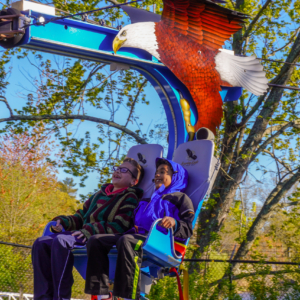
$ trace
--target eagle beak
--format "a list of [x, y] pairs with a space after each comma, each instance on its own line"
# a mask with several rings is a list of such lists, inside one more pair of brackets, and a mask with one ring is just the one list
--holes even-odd
[[122, 46], [126, 40], [127, 39], [121, 40], [116, 36], [113, 42], [113, 50], [115, 54]]

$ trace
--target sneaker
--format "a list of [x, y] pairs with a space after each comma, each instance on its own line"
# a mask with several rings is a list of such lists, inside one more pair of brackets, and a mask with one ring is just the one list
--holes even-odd
[[[104, 299], [107, 300], [119, 300], [119, 298], [113, 297], [112, 293], [110, 291], [109, 294], [109, 298]], [[93, 295], [91, 298], [91, 300], [97, 300], [101, 298], [96, 295]]]

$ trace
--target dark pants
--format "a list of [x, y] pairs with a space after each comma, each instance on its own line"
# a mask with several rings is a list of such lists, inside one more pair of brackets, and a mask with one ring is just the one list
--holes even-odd
[[63, 232], [41, 237], [34, 242], [32, 249], [32, 261], [34, 273], [34, 300], [53, 300], [71, 299], [71, 288], [74, 282], [72, 272], [74, 261], [73, 253], [71, 251], [75, 245], [83, 245], [82, 241], [71, 235], [71, 232]]
[[115, 244], [118, 251], [117, 263], [115, 273], [113, 296], [132, 299], [139, 299], [140, 293], [140, 284], [141, 276], [140, 271], [143, 253], [142, 244], [145, 240], [146, 236], [138, 234], [115, 235], [111, 234], [99, 234], [91, 237], [88, 241], [87, 246], [88, 260], [86, 278], [85, 293], [93, 295], [109, 295], [109, 289], [108, 285], [109, 281], [109, 262], [108, 253]]

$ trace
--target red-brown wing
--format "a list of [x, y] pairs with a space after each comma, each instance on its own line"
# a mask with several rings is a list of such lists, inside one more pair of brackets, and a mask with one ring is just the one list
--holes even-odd
[[247, 16], [238, 12], [227, 9], [216, 4], [208, 0], [163, 0], [164, 7], [161, 21], [166, 25], [174, 29], [179, 33], [189, 37], [199, 44], [204, 45], [212, 49], [217, 49], [221, 48], [225, 41], [229, 39], [233, 34], [242, 28], [243, 21]]

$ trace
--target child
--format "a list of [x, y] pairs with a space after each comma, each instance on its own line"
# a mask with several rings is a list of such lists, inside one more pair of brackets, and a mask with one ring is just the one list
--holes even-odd
[[[95, 194], [83, 204], [83, 209], [77, 211], [75, 215], [71, 216], [59, 216], [53, 219], [57, 224], [51, 228], [54, 234], [38, 238], [35, 242], [32, 249], [32, 259], [34, 274], [34, 300], [60, 300], [71, 299], [71, 288], [73, 284], [72, 270], [74, 261], [73, 255], [71, 251], [75, 245], [84, 245], [89, 238], [96, 234], [113, 234], [126, 232], [132, 225], [132, 218], [133, 212], [138, 204], [138, 200], [142, 197], [143, 191], [135, 186], [142, 179], [143, 173], [143, 168], [133, 159], [127, 157], [119, 167], [114, 167], [114, 172], [112, 178], [112, 184], [106, 184], [102, 186], [100, 191]], [[65, 232], [61, 232], [64, 227]]]

